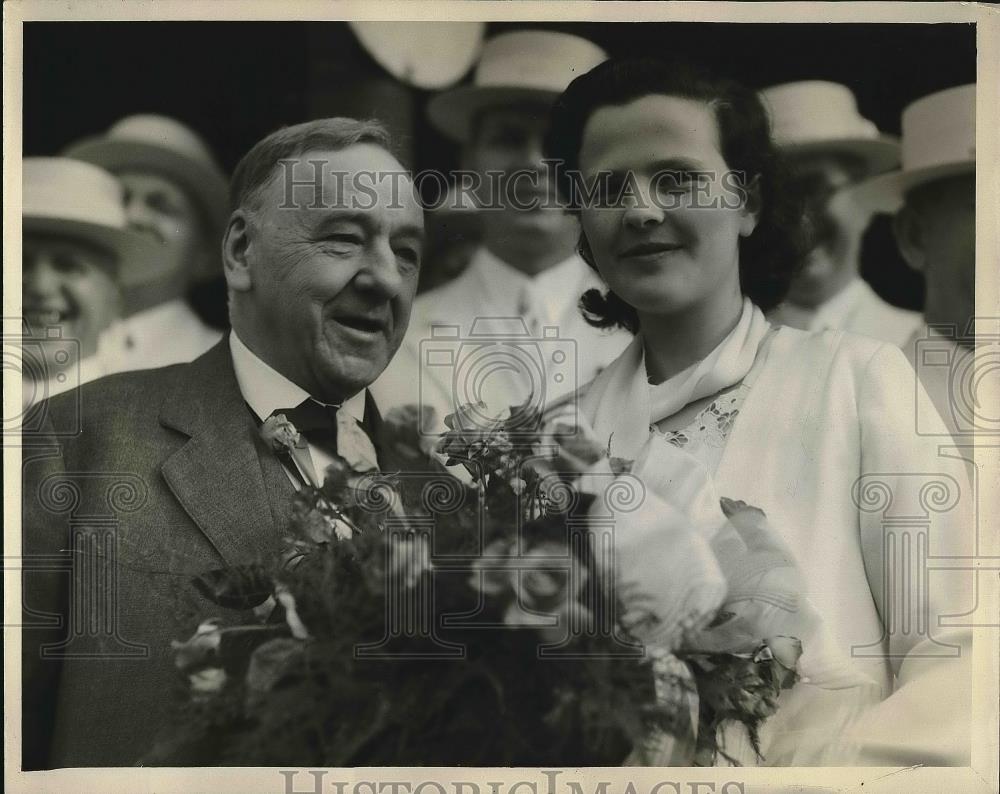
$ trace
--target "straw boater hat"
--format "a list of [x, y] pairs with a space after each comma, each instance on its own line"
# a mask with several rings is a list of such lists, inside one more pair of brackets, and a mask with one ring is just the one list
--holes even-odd
[[899, 141], [895, 137], [881, 134], [875, 124], [860, 115], [854, 95], [848, 87], [837, 83], [822, 81], [800, 81], [770, 87], [761, 91], [761, 97], [771, 119], [772, 134], [777, 145], [785, 151], [794, 154], [834, 152], [851, 155], [864, 163], [866, 177], [897, 167], [899, 163]]
[[65, 150], [64, 155], [100, 166], [113, 173], [134, 169], [159, 173], [175, 181], [185, 189], [196, 202], [213, 230], [221, 230], [228, 219], [228, 182], [202, 138], [186, 126], [171, 118], [158, 115], [145, 114], [126, 117], [115, 123], [105, 134], [76, 142]]
[[892, 213], [899, 209], [906, 191], [940, 178], [975, 172], [975, 118], [976, 84], [969, 84], [938, 92], [919, 99], [905, 108], [902, 115], [902, 169], [873, 178], [851, 190], [855, 201], [876, 211]]
[[603, 50], [588, 40], [566, 33], [538, 30], [526, 30], [500, 34], [486, 42], [471, 84], [445, 92], [435, 97], [428, 105], [429, 119], [441, 132], [459, 141], [467, 141], [471, 132], [471, 121], [478, 112], [488, 107], [528, 102], [551, 104], [575, 78], [589, 71], [608, 58]]
[[144, 235], [127, 228], [120, 183], [113, 175], [94, 165], [62, 157], [33, 157], [24, 159], [22, 173], [22, 228], [25, 233], [34, 232], [53, 236], [83, 239], [109, 251], [117, 257], [117, 277], [121, 284], [129, 285], [140, 282], [143, 272], [161, 255], [158, 246]]

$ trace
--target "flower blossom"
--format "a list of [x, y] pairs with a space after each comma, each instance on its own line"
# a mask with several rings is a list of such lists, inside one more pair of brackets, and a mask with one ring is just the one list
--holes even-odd
[[260, 436], [269, 446], [276, 453], [290, 452], [300, 441], [300, 435], [294, 425], [288, 420], [284, 414], [274, 414], [266, 419], [260, 429]]
[[227, 675], [224, 669], [220, 668], [206, 668], [188, 676], [192, 692], [195, 698], [210, 696], [215, 694], [222, 690], [226, 683], [227, 679]]
[[216, 655], [221, 643], [221, 629], [219, 620], [214, 618], [200, 623], [191, 638], [183, 642], [171, 640], [171, 647], [175, 652], [175, 665], [182, 670], [190, 670], [201, 666]]

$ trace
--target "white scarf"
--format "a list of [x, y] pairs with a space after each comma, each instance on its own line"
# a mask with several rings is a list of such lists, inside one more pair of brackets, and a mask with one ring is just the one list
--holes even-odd
[[716, 348], [703, 359], [658, 385], [649, 384], [644, 357], [644, 341], [640, 333], [619, 357], [596, 378], [582, 400], [582, 411], [590, 420], [599, 439], [610, 440], [611, 455], [634, 460], [648, 438], [652, 425], [675, 414], [687, 405], [741, 381], [751, 369], [760, 345], [771, 326], [762, 313], [748, 298], [744, 298], [742, 312], [738, 323]]

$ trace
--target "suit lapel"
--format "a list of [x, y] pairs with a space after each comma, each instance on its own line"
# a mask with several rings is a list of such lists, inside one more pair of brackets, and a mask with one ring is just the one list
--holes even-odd
[[258, 559], [266, 552], [275, 548], [288, 517], [291, 487], [277, 458], [265, 448], [237, 384], [227, 337], [203, 356], [179, 370], [175, 387], [165, 395], [160, 415], [161, 424], [187, 435], [188, 441], [163, 464], [162, 473], [171, 490], [190, 517], [228, 564], [238, 564]]

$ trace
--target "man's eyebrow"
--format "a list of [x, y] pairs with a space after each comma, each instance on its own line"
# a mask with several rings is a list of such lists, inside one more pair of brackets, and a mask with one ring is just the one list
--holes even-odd
[[347, 223], [355, 223], [370, 231], [373, 225], [371, 218], [364, 213], [355, 211], [332, 208], [317, 224], [316, 229], [317, 232], [324, 232], [330, 227], [338, 224]]
[[[354, 223], [360, 226], [367, 232], [371, 232], [377, 225], [370, 214], [366, 213], [347, 210], [334, 210], [328, 214], [317, 224], [316, 232], [321, 234], [329, 230], [329, 228], [342, 223]], [[405, 224], [393, 230], [393, 237], [405, 236], [416, 237], [421, 243], [425, 241], [426, 233], [422, 226], [415, 224]]]
[[392, 235], [395, 237], [415, 237], [421, 243], [425, 242], [426, 233], [423, 227], [415, 224], [407, 224], [397, 228]]

